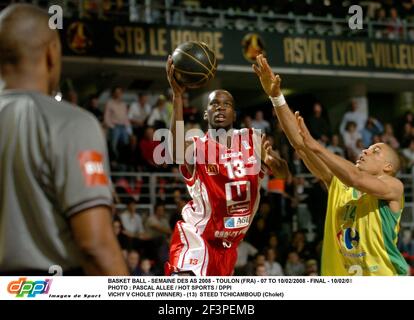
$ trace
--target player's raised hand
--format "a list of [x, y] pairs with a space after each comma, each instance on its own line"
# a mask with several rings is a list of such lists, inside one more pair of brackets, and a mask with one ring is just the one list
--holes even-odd
[[269, 141], [267, 140], [265, 140], [262, 145], [263, 155], [263, 162], [269, 167], [277, 166], [279, 161], [280, 160], [281, 160], [278, 154], [275, 150], [273, 150], [271, 145]]
[[262, 136], [262, 159], [265, 164], [271, 169], [274, 176], [279, 176], [277, 177], [285, 178], [289, 175], [289, 171], [288, 166], [286, 161], [282, 159], [277, 151], [273, 150], [271, 145], [269, 141], [265, 139], [265, 136]]
[[310, 150], [315, 151], [322, 147], [319, 143], [319, 142], [314, 139], [311, 135], [305, 123], [303, 118], [297, 110], [295, 113], [296, 120], [299, 128], [299, 132], [302, 137], [305, 147], [309, 148]]
[[166, 65], [166, 68], [167, 78], [169, 82], [171, 88], [175, 97], [181, 96], [184, 92], [186, 87], [179, 85], [174, 76], [174, 68], [173, 61], [171, 55], [168, 58]]
[[256, 57], [257, 65], [253, 64], [252, 67], [259, 79], [264, 90], [268, 96], [275, 97], [279, 96], [281, 93], [281, 89], [280, 87], [281, 83], [281, 79], [279, 75], [275, 75], [272, 71], [268, 63], [266, 58], [261, 54]]

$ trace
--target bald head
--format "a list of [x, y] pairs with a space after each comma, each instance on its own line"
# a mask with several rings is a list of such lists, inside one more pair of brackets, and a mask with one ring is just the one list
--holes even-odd
[[0, 17], [0, 65], [11, 64], [17, 65], [23, 59], [35, 60], [44, 48], [47, 43], [57, 37], [56, 31], [49, 29], [48, 25], [49, 17], [47, 13], [41, 9], [35, 6], [27, 4], [16, 4], [8, 7], [1, 12]]
[[[15, 4], [9, 6], [0, 13], [0, 71], [7, 85], [9, 75], [9, 82], [15, 81], [10, 78], [10, 74], [16, 74], [20, 77], [29, 77], [30, 74], [34, 74], [37, 78], [35, 80], [47, 80], [48, 91], [52, 85], [51, 81], [55, 83], [60, 76], [60, 44], [57, 31], [49, 28], [49, 16], [45, 11], [33, 5], [27, 4]], [[20, 79], [20, 83], [24, 83], [24, 79]]]
[[363, 150], [355, 164], [359, 169], [376, 176], [383, 175], [384, 173], [391, 176], [395, 176], [399, 172], [400, 168], [400, 161], [399, 156], [395, 150], [390, 146], [384, 143], [375, 143], [368, 148]]
[[384, 143], [379, 144], [384, 151], [384, 156], [386, 161], [390, 164], [391, 164], [392, 168], [390, 171], [391, 175], [394, 176], [397, 174], [400, 169], [400, 159], [396, 151], [390, 146]]

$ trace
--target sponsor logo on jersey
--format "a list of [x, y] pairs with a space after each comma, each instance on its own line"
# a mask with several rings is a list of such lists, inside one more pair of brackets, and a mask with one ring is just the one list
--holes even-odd
[[237, 215], [243, 215], [249, 212], [250, 210], [250, 201], [246, 202], [243, 202], [235, 203], [231, 205], [228, 206], [227, 209], [228, 214]]
[[216, 164], [206, 164], [206, 170], [209, 176], [210, 175], [218, 175], [219, 173], [219, 166]]
[[234, 182], [230, 182], [225, 185], [226, 197], [227, 213], [230, 215], [235, 215], [244, 216], [250, 212], [251, 197], [250, 186], [250, 181], [236, 181]]
[[227, 153], [221, 154], [221, 160], [224, 160], [229, 158], [240, 157], [243, 155], [242, 152], [233, 152], [231, 153]]
[[243, 140], [242, 143], [243, 146], [245, 150], [250, 150], [251, 148], [251, 147], [248, 142]]
[[233, 229], [245, 227], [249, 225], [250, 221], [250, 216], [248, 215], [249, 216], [235, 217], [225, 217], [224, 220], [224, 227], [228, 229]]
[[360, 238], [359, 234], [357, 230], [353, 228], [347, 228], [338, 232], [337, 237], [340, 242], [342, 247], [346, 248], [347, 250], [351, 250], [355, 248], [358, 248], [360, 240]]
[[108, 179], [105, 173], [102, 154], [96, 151], [92, 150], [86, 150], [88, 151], [83, 151], [79, 153], [78, 158], [79, 162], [85, 181], [85, 185], [89, 187], [100, 186], [104, 186], [108, 185]]
[[355, 259], [355, 258], [359, 259], [367, 256], [367, 252], [363, 250], [364, 248], [360, 246], [360, 235], [358, 231], [354, 228], [350, 227], [343, 227], [337, 234], [337, 238], [339, 245], [340, 249], [340, 253], [345, 257]]
[[257, 162], [256, 158], [255, 156], [251, 156], [247, 159], [247, 163], [250, 164], [256, 164]]
[[215, 231], [214, 235], [215, 235], [216, 238], [234, 238], [242, 234], [246, 234], [246, 233], [248, 229], [247, 227], [241, 230], [235, 231]]

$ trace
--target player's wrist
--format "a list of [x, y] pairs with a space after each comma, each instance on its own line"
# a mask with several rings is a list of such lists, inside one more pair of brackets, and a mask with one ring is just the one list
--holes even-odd
[[286, 105], [286, 101], [283, 94], [281, 93], [277, 96], [269, 96], [270, 101], [271, 99], [272, 104], [275, 108], [280, 107], [284, 105]]

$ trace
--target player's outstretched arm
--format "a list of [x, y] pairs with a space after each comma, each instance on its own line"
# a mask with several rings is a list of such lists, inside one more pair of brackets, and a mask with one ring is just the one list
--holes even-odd
[[[276, 98], [282, 95], [281, 88], [281, 79], [279, 75], [275, 75], [272, 71], [266, 59], [263, 55], [258, 55], [256, 59], [258, 65], [252, 65], [253, 69], [257, 75], [261, 83], [263, 89], [268, 96], [272, 98]], [[299, 134], [297, 124], [294, 115], [285, 101], [283, 101], [284, 103], [274, 109], [280, 122], [282, 128], [291, 144], [295, 149], [299, 149], [303, 148], [303, 142], [301, 137]]]
[[73, 214], [70, 218], [70, 225], [74, 239], [84, 256], [82, 263], [84, 270], [87, 275], [103, 275], [107, 276], [130, 275], [127, 267], [118, 242], [115, 236], [112, 226], [109, 208], [104, 206], [98, 206]]
[[[302, 137], [299, 133], [299, 128], [295, 116], [283, 98], [282, 101], [277, 101], [281, 104], [274, 108], [282, 128], [291, 144], [299, 154], [306, 166], [314, 176], [322, 180], [328, 188], [332, 178], [332, 174], [320, 159], [311, 152], [305, 148]], [[281, 97], [282, 95], [280, 84], [281, 84], [281, 80], [280, 76], [273, 73], [266, 59], [262, 54], [256, 57], [257, 65], [253, 65], [253, 69], [259, 78], [263, 89], [269, 97], [276, 98]]]
[[[329, 190], [329, 187], [333, 177], [333, 174], [329, 168], [325, 164], [317, 155], [304, 144], [303, 148], [296, 150], [308, 169], [313, 175], [321, 180]], [[298, 120], [300, 116], [299, 112], [297, 110], [295, 113], [295, 117], [297, 124], [299, 123]], [[298, 133], [300, 129], [298, 125]]]
[[[170, 126], [170, 130], [172, 137], [172, 142], [169, 146], [173, 149], [169, 148], [170, 155], [175, 163], [186, 163], [187, 169], [191, 174], [193, 171], [193, 165], [188, 164], [185, 160], [184, 151], [192, 153], [193, 143], [185, 141], [184, 123], [183, 116], [183, 94], [186, 88], [178, 84], [174, 77], [174, 68], [173, 61], [171, 56], [169, 56], [167, 62], [166, 66], [167, 78], [169, 82], [171, 88], [173, 92], [173, 109]], [[177, 137], [182, 137], [183, 141], [177, 141]], [[178, 150], [179, 148], [183, 148], [183, 150]]]
[[310, 134], [306, 126], [302, 117], [298, 115], [297, 120], [299, 128], [299, 132], [303, 139], [305, 147], [314, 153], [329, 169], [335, 176], [345, 184], [355, 188], [362, 192], [378, 197], [380, 199], [399, 202], [403, 193], [403, 184], [397, 179], [387, 175], [377, 177], [360, 170], [351, 162], [336, 155], [325, 148], [314, 139]]

